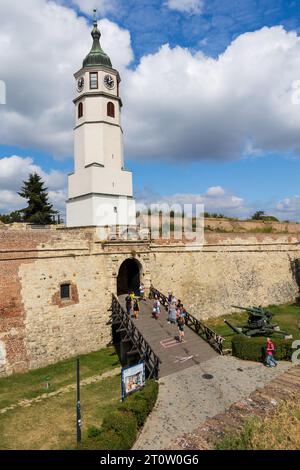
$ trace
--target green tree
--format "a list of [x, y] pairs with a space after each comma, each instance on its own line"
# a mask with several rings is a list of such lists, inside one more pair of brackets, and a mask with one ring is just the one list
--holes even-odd
[[279, 221], [276, 217], [272, 216], [266, 215], [264, 211], [257, 211], [252, 217], [251, 219], [254, 220], [258, 220], [274, 222], [279, 222]]
[[24, 222], [43, 225], [50, 224], [54, 223], [54, 215], [57, 214], [57, 211], [53, 210], [53, 206], [49, 203], [48, 198], [47, 188], [44, 187], [44, 183], [41, 178], [37, 173], [29, 174], [29, 177], [27, 181], [23, 182], [23, 186], [18, 194], [23, 198], [27, 199], [28, 206], [20, 211], [23, 215]]
[[6, 224], [8, 224], [16, 222], [21, 222], [23, 221], [23, 217], [21, 212], [19, 211], [14, 211], [9, 214], [6, 214], [0, 215], [0, 221]]
[[265, 216], [265, 212], [263, 211], [256, 211], [252, 217], [250, 218], [253, 220], [263, 220], [264, 216]]

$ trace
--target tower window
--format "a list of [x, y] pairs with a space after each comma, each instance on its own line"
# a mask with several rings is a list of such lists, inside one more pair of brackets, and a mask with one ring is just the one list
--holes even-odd
[[96, 72], [91, 72], [90, 75], [90, 89], [98, 89], [98, 73]]
[[78, 106], [78, 118], [79, 120], [82, 116], [83, 118], [83, 104], [81, 101]]
[[110, 117], [115, 118], [115, 107], [113, 103], [112, 102], [108, 102], [107, 107], [107, 115]]
[[60, 287], [60, 295], [61, 299], [70, 299], [71, 297], [71, 284], [67, 283], [65, 284], [61, 284]]

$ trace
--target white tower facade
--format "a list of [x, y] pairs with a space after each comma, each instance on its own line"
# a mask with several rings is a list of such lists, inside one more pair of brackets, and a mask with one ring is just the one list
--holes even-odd
[[96, 18], [94, 18], [94, 27], [92, 32], [93, 46], [90, 52], [83, 62], [83, 67], [74, 75], [76, 82], [74, 144], [74, 173], [68, 177], [67, 227], [94, 226], [103, 227], [116, 226], [136, 226], [136, 209], [133, 197], [132, 174], [124, 169], [123, 131], [121, 125], [121, 113], [122, 103], [119, 92], [121, 79], [118, 71], [113, 68], [110, 59], [102, 50], [100, 44], [101, 33], [98, 28]]

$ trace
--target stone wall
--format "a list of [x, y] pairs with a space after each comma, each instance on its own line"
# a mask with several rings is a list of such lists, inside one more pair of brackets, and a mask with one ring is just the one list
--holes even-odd
[[157, 245], [152, 257], [151, 276], [153, 284], [160, 290], [166, 294], [171, 289], [177, 297], [182, 299], [187, 309], [196, 317], [204, 319], [233, 312], [232, 305], [261, 305], [280, 304], [294, 301], [298, 297], [299, 289], [292, 267], [292, 262], [300, 257], [299, 236], [291, 237], [242, 234], [238, 236], [231, 234], [206, 234], [206, 243], [202, 251], [187, 251], [182, 248], [178, 251], [172, 251], [170, 247], [164, 249], [162, 245]]
[[[0, 376], [39, 367], [73, 356], [99, 349], [109, 343], [111, 336], [109, 321], [111, 293], [116, 291], [118, 271], [123, 261], [134, 256], [140, 265], [144, 285], [149, 288], [151, 283], [165, 294], [171, 289], [196, 317], [205, 318], [230, 312], [232, 304], [252, 305], [291, 302], [298, 296], [298, 285], [291, 267], [293, 260], [300, 259], [300, 235], [206, 233], [204, 248], [159, 241], [123, 242], [119, 241], [103, 243], [92, 229], [24, 230], [0, 229]], [[68, 301], [60, 299], [60, 285], [67, 282], [71, 284], [72, 298]]]

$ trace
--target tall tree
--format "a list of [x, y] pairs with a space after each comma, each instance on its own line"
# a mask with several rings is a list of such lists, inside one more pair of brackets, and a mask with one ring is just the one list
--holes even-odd
[[37, 173], [29, 174], [29, 177], [27, 181], [23, 182], [23, 186], [18, 194], [24, 198], [28, 200], [28, 206], [20, 211], [23, 213], [23, 218], [24, 222], [43, 225], [50, 224], [54, 223], [54, 215], [57, 214], [57, 211], [53, 210], [53, 206], [49, 203], [48, 198], [47, 188], [44, 187], [44, 183], [41, 178]]

